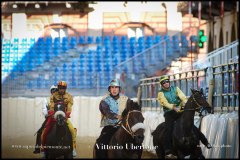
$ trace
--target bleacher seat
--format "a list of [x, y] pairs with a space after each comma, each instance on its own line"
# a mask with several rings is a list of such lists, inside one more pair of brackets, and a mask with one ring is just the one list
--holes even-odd
[[96, 44], [98, 44], [98, 45], [102, 43], [102, 37], [101, 36], [97, 36], [96, 39]]
[[71, 49], [76, 48], [77, 44], [77, 38], [75, 37], [71, 37], [70, 42], [70, 47]]
[[78, 44], [85, 44], [85, 37], [84, 36], [80, 36], [78, 40]]
[[93, 36], [88, 36], [87, 40], [88, 44], [92, 44], [94, 41], [93, 40]]

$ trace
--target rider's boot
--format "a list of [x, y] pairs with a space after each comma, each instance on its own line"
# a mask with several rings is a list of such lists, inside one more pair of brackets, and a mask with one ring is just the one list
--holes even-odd
[[41, 145], [40, 150], [41, 157], [42, 159], [46, 159], [46, 153], [44, 148], [43, 145]]
[[75, 157], [77, 156], [76, 147], [76, 141], [74, 141], [73, 144], [73, 154], [72, 152], [74, 158]]

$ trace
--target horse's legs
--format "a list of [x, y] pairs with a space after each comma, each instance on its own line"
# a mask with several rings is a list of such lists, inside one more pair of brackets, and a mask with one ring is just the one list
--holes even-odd
[[165, 158], [165, 153], [163, 147], [159, 145], [154, 146], [156, 147], [156, 151], [158, 158], [163, 159]]
[[201, 147], [196, 147], [193, 153], [190, 155], [190, 159], [205, 159], [205, 157], [202, 153]]
[[208, 141], [204, 134], [199, 130], [201, 129], [198, 129], [194, 124], [193, 130], [194, 128], [194, 132], [198, 135], [201, 142], [206, 146], [210, 143]]
[[64, 155], [64, 159], [73, 159], [73, 157], [72, 152], [70, 152]]
[[184, 159], [185, 155], [179, 150], [177, 152], [177, 158], [180, 159]]
[[142, 154], [143, 150], [141, 149], [139, 149], [138, 154], [138, 159], [141, 159]]

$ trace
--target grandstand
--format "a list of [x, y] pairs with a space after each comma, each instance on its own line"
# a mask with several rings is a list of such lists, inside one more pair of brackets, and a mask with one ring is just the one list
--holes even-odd
[[[71, 1], [67, 2], [74, 8], [71, 10], [65, 6], [65, 2], [40, 2], [40, 9], [34, 8], [34, 2], [6, 2], [2, 3], [3, 36], [1, 40], [2, 48], [2, 94], [4, 97], [13, 96], [43, 96], [48, 95], [46, 91], [52, 84], [56, 84], [60, 80], [64, 80], [68, 82], [69, 88], [74, 95], [92, 95], [97, 96], [103, 94], [110, 80], [114, 78], [121, 79], [126, 94], [131, 97], [136, 97], [138, 84], [140, 79], [156, 76], [167, 70], [169, 73], [191, 69], [191, 67], [185, 68], [200, 58], [206, 56], [206, 50], [210, 44], [201, 49], [197, 47], [198, 31], [200, 27], [207, 31], [206, 26], [196, 26], [197, 18], [190, 14], [185, 14], [186, 3], [178, 3], [151, 2], [153, 3], [132, 2], [126, 3], [127, 7], [122, 5], [122, 3], [113, 3], [113, 9], [101, 11], [109, 3], [99, 2], [77, 2]], [[182, 30], [174, 29], [170, 29], [177, 24], [168, 22], [172, 15], [176, 16], [177, 20], [182, 20]], [[146, 11], [137, 16], [130, 11], [135, 5], [139, 5], [140, 11]], [[43, 15], [42, 12], [49, 13], [50, 9], [61, 12], [56, 15], [54, 11], [49, 15]], [[96, 20], [97, 26], [102, 24], [102, 29], [95, 29], [93, 24]], [[231, 36], [231, 40], [237, 40], [233, 36], [237, 33], [233, 28]], [[123, 9], [130, 12], [125, 18], [124, 12], [117, 13]], [[23, 28], [27, 33], [18, 32], [18, 26]], [[166, 11], [166, 5], [162, 5], [165, 4], [171, 9], [171, 16]], [[95, 9], [81, 10], [84, 5]], [[96, 17], [97, 13], [102, 13], [102, 18]], [[20, 25], [18, 20], [23, 19], [24, 23]], [[7, 28], [12, 25], [12, 34]], [[211, 29], [209, 35], [209, 43], [211, 43]], [[147, 20], [152, 17], [156, 17], [157, 20]], [[26, 26], [31, 26], [37, 28], [33, 30]], [[205, 19], [198, 22], [206, 23]], [[80, 19], [77, 19], [76, 15], [80, 15]], [[180, 17], [177, 9], [181, 11]], [[191, 9], [196, 11], [196, 6]], [[227, 4], [226, 8], [227, 12], [229, 7]], [[115, 23], [117, 18], [121, 20]], [[145, 20], [143, 16], [149, 17]], [[203, 7], [207, 3], [202, 3]], [[22, 13], [27, 8], [26, 13]], [[160, 13], [155, 11], [160, 9]], [[10, 20], [12, 17], [12, 24]], [[116, 25], [114, 29], [113, 24]]]
[[[174, 46], [179, 46], [178, 41], [172, 43], [169, 36], [151, 36], [135, 38], [131, 38], [128, 40], [126, 36], [119, 37], [115, 36], [111, 37], [86, 37], [80, 36], [82, 37], [66, 37], [53, 39], [50, 37], [36, 39], [21, 39], [15, 38], [13, 42], [4, 40], [3, 43], [3, 74], [4, 76], [2, 80], [4, 89], [3, 91], [15, 91], [19, 92], [19, 90], [25, 91], [28, 90], [47, 89], [52, 84], [56, 84], [59, 79], [69, 82], [69, 89], [86, 89], [97, 88], [97, 84], [101, 88], [106, 88], [110, 80], [114, 78], [114, 67], [129, 60], [130, 59], [135, 56], [139, 57], [132, 66], [128, 66], [123, 70], [127, 74], [136, 73], [145, 72], [150, 73], [149, 68], [155, 64], [160, 63], [153, 70], [161, 69], [165, 65], [169, 65], [171, 59], [186, 55], [188, 50], [181, 49], [186, 52], [181, 52], [179, 47], [175, 49]], [[166, 63], [163, 63], [164, 54], [163, 50], [164, 46], [159, 47], [158, 50], [153, 51], [154, 56], [150, 57], [151, 64], [145, 63], [147, 57], [146, 56], [143, 51], [147, 50], [155, 45], [160, 44], [166, 44], [167, 48], [166, 52], [168, 60]], [[96, 45], [96, 49], [79, 47], [77, 45]], [[5, 67], [10, 63], [12, 66]]]

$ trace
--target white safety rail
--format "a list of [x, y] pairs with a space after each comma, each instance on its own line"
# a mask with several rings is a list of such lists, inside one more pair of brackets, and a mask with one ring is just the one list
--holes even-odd
[[[238, 114], [235, 110], [234, 112], [221, 114], [210, 114], [206, 116], [202, 119], [201, 128], [202, 133], [205, 135], [209, 142], [214, 147], [211, 149], [207, 149], [201, 142], [200, 144], [205, 158], [232, 158], [236, 159], [239, 158], [239, 119]], [[152, 111], [148, 111], [143, 114], [145, 119], [144, 124], [146, 125], [145, 136], [144, 140], [143, 145], [148, 152], [156, 153], [154, 149], [153, 142], [153, 138], [151, 134], [156, 128], [160, 123], [164, 122], [163, 113]], [[200, 121], [199, 115], [194, 117], [194, 122], [197, 127], [199, 127]]]
[[[19, 97], [14, 98], [2, 98], [2, 137], [17, 137], [28, 136], [34, 138], [34, 135], [41, 126], [44, 120], [44, 116], [42, 114], [42, 106], [44, 101], [44, 97], [29, 98]], [[73, 126], [77, 128], [77, 136], [90, 136], [95, 137], [99, 136], [101, 131], [100, 124], [100, 119], [101, 117], [99, 109], [99, 104], [102, 97], [79, 97], [77, 96], [73, 98], [74, 103], [73, 108], [71, 115], [70, 121], [72, 122]]]

